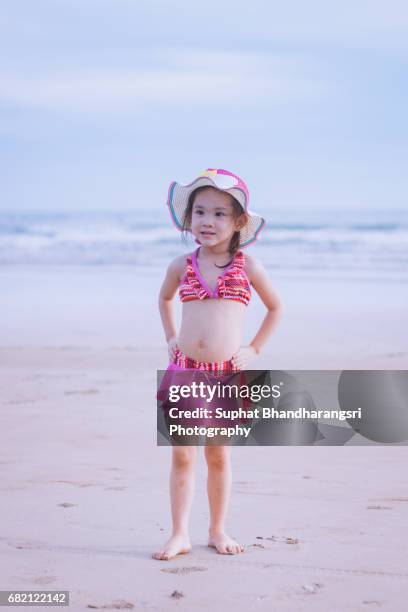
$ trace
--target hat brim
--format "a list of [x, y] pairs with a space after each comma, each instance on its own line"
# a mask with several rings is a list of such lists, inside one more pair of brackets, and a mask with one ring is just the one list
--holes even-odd
[[240, 248], [244, 248], [257, 240], [260, 232], [264, 227], [266, 223], [265, 219], [256, 213], [247, 209], [247, 201], [246, 194], [240, 189], [235, 187], [224, 189], [220, 189], [210, 177], [200, 177], [188, 185], [182, 185], [175, 182], [170, 183], [167, 202], [173, 222], [180, 232], [183, 228], [183, 221], [190, 194], [197, 188], [205, 186], [209, 186], [230, 194], [239, 202], [243, 210], [248, 216], [248, 221], [244, 227], [240, 230]]

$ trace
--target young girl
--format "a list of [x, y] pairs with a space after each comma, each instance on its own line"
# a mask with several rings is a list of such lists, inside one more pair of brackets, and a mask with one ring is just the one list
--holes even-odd
[[[239, 250], [254, 242], [265, 223], [264, 219], [248, 210], [249, 192], [244, 181], [231, 172], [219, 169], [208, 169], [191, 183], [185, 186], [173, 182], [169, 187], [168, 204], [173, 221], [179, 230], [191, 232], [200, 246], [195, 252], [177, 257], [170, 264], [159, 295], [159, 306], [171, 363], [168, 370], [185, 368], [231, 372], [242, 370], [254, 360], [275, 328], [281, 311], [281, 305], [263, 266], [257, 259]], [[191, 549], [188, 527], [194, 489], [194, 471], [198, 450], [198, 446], [173, 446], [170, 480], [170, 493], [173, 528], [171, 537], [153, 557], [160, 560], [168, 560]], [[208, 544], [222, 554], [235, 554], [243, 551], [243, 547], [227, 535], [225, 524], [231, 485], [230, 446], [209, 445], [204, 448], [208, 470], [207, 488], [210, 512], [209, 537]], [[246, 307], [251, 298], [251, 286], [258, 294], [267, 309], [266, 315], [256, 335], [248, 346], [241, 346], [241, 336]], [[183, 305], [181, 329], [177, 336], [172, 304], [177, 288]]]

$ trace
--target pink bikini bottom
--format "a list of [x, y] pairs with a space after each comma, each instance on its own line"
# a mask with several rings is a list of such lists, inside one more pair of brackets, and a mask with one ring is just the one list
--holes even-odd
[[176, 349], [174, 359], [165, 372], [157, 393], [157, 400], [162, 403], [162, 409], [166, 418], [170, 418], [169, 413], [170, 408], [177, 407], [179, 411], [183, 410], [193, 410], [197, 408], [207, 408], [207, 415], [194, 418], [178, 418], [177, 423], [190, 427], [195, 425], [229, 427], [233, 426], [240, 422], [246, 422], [247, 418], [242, 418], [233, 420], [216, 416], [215, 409], [220, 407], [223, 411], [236, 410], [246, 404], [239, 398], [226, 396], [222, 397], [216, 392], [213, 398], [209, 401], [204, 397], [180, 397], [176, 402], [170, 401], [170, 386], [176, 387], [187, 385], [192, 389], [192, 383], [216, 386], [217, 391], [225, 385], [236, 385], [239, 389], [240, 385], [245, 384], [245, 373], [234, 366], [231, 360], [219, 362], [201, 362], [187, 356], [180, 349]]
[[196, 369], [211, 372], [215, 375], [219, 374], [221, 376], [225, 374], [240, 371], [233, 363], [232, 360], [209, 362], [204, 362], [193, 359], [184, 354], [178, 347], [175, 351], [174, 359], [172, 365], [176, 365], [180, 369]]

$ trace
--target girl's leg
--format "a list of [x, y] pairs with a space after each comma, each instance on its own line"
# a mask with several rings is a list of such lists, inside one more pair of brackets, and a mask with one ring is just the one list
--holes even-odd
[[210, 510], [209, 540], [208, 545], [216, 548], [219, 553], [224, 554], [235, 554], [243, 551], [243, 547], [227, 535], [225, 529], [225, 521], [231, 489], [231, 459], [230, 455], [231, 447], [227, 446], [214, 446], [205, 446], [205, 455], [208, 467], [208, 476], [207, 487]]
[[194, 446], [174, 446], [172, 449], [172, 464], [170, 476], [170, 491], [172, 518], [173, 528], [172, 535], [161, 550], [153, 554], [153, 557], [160, 560], [168, 560], [178, 554], [190, 552], [191, 545], [188, 533], [188, 525], [194, 490], [194, 468], [196, 461], [198, 448]]

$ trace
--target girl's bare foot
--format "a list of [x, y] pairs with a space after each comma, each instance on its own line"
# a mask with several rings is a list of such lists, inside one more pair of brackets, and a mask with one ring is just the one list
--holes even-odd
[[240, 553], [244, 551], [244, 547], [231, 538], [223, 532], [217, 532], [213, 533], [210, 533], [208, 544], [208, 546], [213, 547], [221, 554], [236, 554]]
[[159, 560], [169, 560], [173, 558], [179, 554], [185, 554], [191, 551], [191, 545], [190, 540], [187, 534], [175, 534], [168, 540], [163, 548], [157, 552], [152, 555], [153, 558]]

